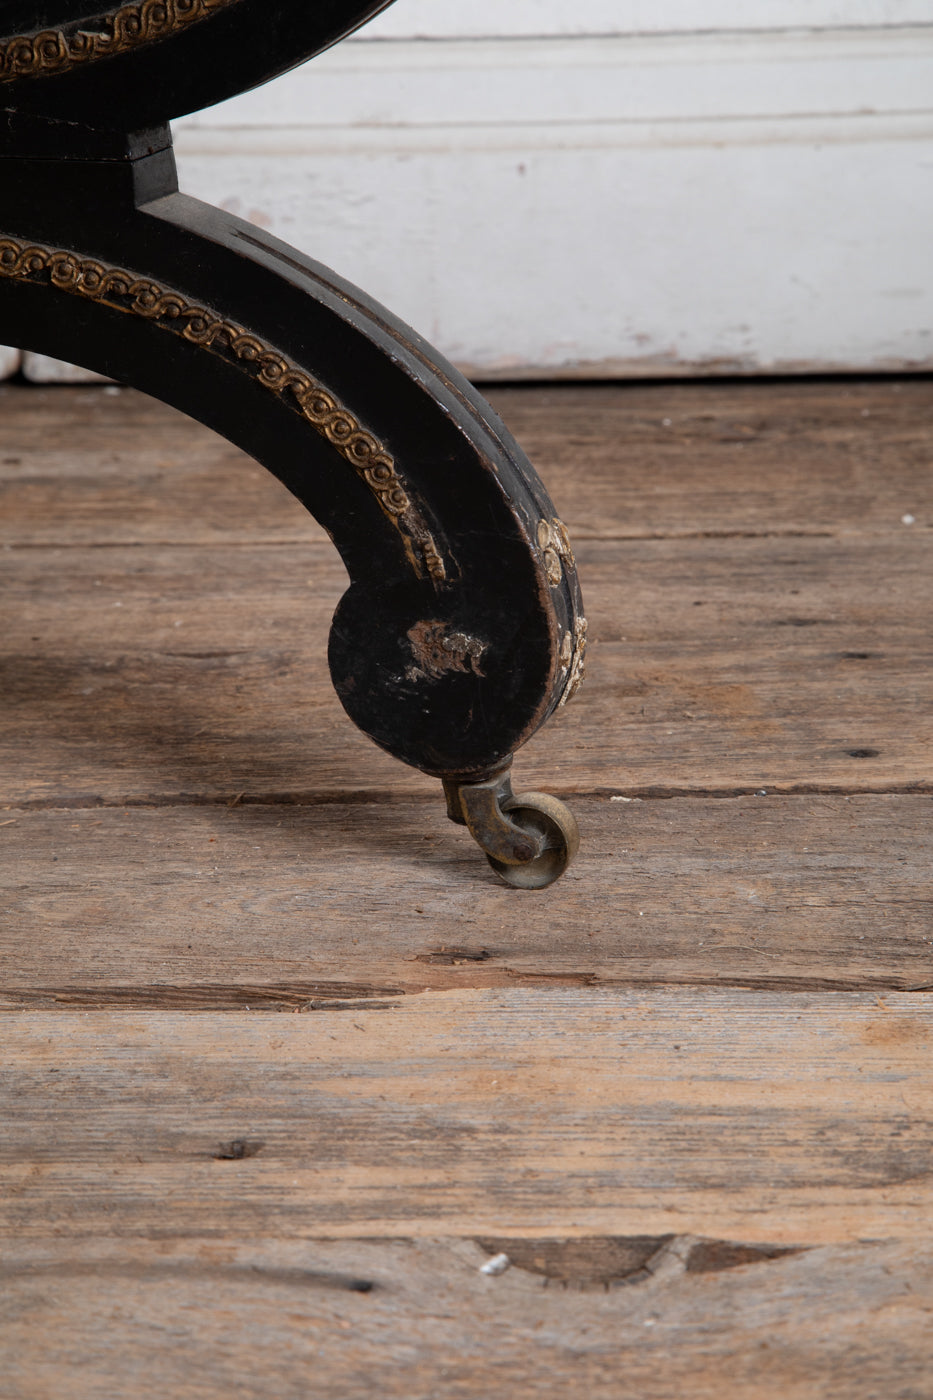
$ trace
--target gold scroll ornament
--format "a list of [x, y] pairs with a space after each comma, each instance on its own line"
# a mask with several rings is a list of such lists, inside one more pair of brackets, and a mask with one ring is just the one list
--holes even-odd
[[55, 250], [36, 244], [25, 245], [10, 237], [0, 237], [0, 277], [49, 285], [56, 290], [85, 297], [122, 312], [143, 317], [159, 327], [230, 362], [282, 399], [341, 453], [372, 492], [385, 515], [400, 534], [406, 554], [417, 576], [440, 582], [446, 578], [445, 565], [432, 536], [407, 493], [389, 452], [326, 388], [259, 339], [174, 292], [124, 270], [103, 265], [66, 250]]
[[23, 78], [51, 76], [88, 63], [126, 53], [172, 35], [185, 27], [203, 20], [238, 0], [144, 0], [62, 29], [50, 29], [0, 40], [0, 82]]

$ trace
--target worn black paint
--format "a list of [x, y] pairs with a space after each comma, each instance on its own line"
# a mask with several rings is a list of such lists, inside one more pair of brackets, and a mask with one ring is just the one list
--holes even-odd
[[[0, 237], [67, 251], [150, 281], [236, 324], [326, 387], [391, 454], [406, 491], [446, 561], [446, 578], [419, 577], [394, 526], [346, 459], [287, 404], [232, 363], [137, 315], [59, 290], [41, 280], [0, 277], [0, 341], [74, 361], [142, 389], [189, 413], [250, 453], [276, 475], [330, 531], [352, 581], [335, 614], [329, 649], [331, 672], [341, 701], [356, 724], [393, 755], [432, 774], [470, 778], [497, 768], [532, 734], [557, 704], [568, 678], [559, 648], [580, 615], [579, 591], [569, 562], [557, 587], [549, 583], [535, 539], [537, 522], [555, 514], [540, 481], [513, 439], [473, 387], [410, 329], [335, 274], [247, 223], [178, 193], [167, 119], [265, 80], [324, 48], [384, 6], [380, 0], [235, 1], [169, 38], [59, 74], [16, 79], [0, 86]], [[0, 37], [94, 20], [88, 1], [14, 0], [0, 8]], [[480, 648], [476, 664], [420, 675], [409, 633], [427, 622]]]

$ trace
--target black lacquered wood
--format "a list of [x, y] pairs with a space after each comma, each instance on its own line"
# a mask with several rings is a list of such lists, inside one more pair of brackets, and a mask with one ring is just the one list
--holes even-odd
[[390, 0], [137, 0], [121, 6], [93, 0], [10, 0], [0, 7], [0, 106], [19, 113], [104, 129], [140, 130], [210, 105], [263, 82], [321, 52], [386, 7]]
[[[569, 676], [567, 646], [580, 612], [573, 572], [565, 560], [554, 585], [537, 531], [555, 513], [534, 471], [510, 436], [469, 384], [411, 331], [357, 289], [248, 224], [176, 192], [171, 151], [130, 162], [8, 161], [0, 255], [0, 323], [5, 340], [89, 366], [174, 404], [247, 450], [279, 477], [330, 531], [353, 580], [334, 620], [329, 658], [338, 694], [356, 724], [397, 757], [433, 773], [465, 775], [495, 767], [536, 729], [561, 697]], [[205, 346], [191, 331], [192, 315], [200, 310], [255, 342], [271, 366], [313, 381], [386, 456], [408, 506], [396, 513], [328, 437], [298, 410], [293, 390], [267, 385], [256, 362], [229, 350], [229, 331]], [[134, 291], [94, 295], [96, 285], [116, 270]], [[174, 317], [132, 308], [148, 296], [182, 308]]]
[[[254, 0], [148, 0], [96, 18], [64, 0], [13, 1], [2, 14], [7, 35], [22, 24], [26, 49], [1, 44], [6, 110], [0, 137], [0, 340], [83, 364], [173, 404], [246, 450], [278, 477], [331, 533], [351, 579], [333, 620], [329, 648], [330, 674], [348, 714], [361, 729], [399, 759], [448, 780], [449, 789], [504, 774], [512, 754], [574, 689], [582, 674], [585, 628], [569, 542], [541, 483], [517, 444], [471, 385], [412, 330], [339, 276], [245, 222], [179, 193], [166, 118], [258, 82], [318, 51], [383, 7], [382, 0], [258, 3]], [[508, 819], [480, 823], [466, 795], [454, 803], [492, 858], [507, 865], [534, 860], [551, 870], [542, 828], [531, 823], [529, 839]]]

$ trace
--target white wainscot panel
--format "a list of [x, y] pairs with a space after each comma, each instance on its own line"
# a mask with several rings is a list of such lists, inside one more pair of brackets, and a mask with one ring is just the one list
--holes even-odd
[[933, 25], [927, 28], [881, 31], [828, 31], [806, 34], [734, 34], [545, 39], [417, 41], [389, 44], [361, 41], [336, 47], [308, 65], [179, 123], [179, 130], [237, 131], [259, 127], [293, 130], [359, 129], [379, 134], [399, 128], [432, 128], [465, 125], [486, 128], [517, 124], [564, 128], [566, 140], [573, 140], [573, 125], [580, 122], [721, 121], [759, 117], [785, 118], [818, 115], [933, 112]]
[[347, 44], [301, 72], [179, 125], [178, 146], [182, 187], [257, 222], [362, 285], [475, 375], [607, 375], [933, 367], [933, 290], [928, 249], [933, 213], [933, 29], [847, 31], [841, 33], [667, 36], [630, 41], [581, 39]]
[[472, 375], [614, 375], [933, 367], [933, 300], [927, 242], [916, 231], [931, 227], [933, 144], [895, 140], [886, 142], [605, 148], [460, 150], [454, 169], [446, 153], [374, 153], [348, 165], [341, 156], [321, 156], [299, 171], [292, 156], [251, 156], [235, 163], [187, 158], [188, 184], [334, 267], [393, 309]]
[[427, 37], [661, 33], [899, 25], [930, 23], [933, 17], [930, 0], [442, 0], [396, 0], [395, 4], [362, 29], [361, 36], [392, 38]]

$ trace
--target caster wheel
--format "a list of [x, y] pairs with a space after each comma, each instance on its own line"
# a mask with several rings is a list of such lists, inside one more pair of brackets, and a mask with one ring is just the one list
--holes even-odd
[[532, 792], [512, 796], [502, 804], [502, 811], [508, 814], [512, 822], [528, 833], [543, 839], [543, 847], [537, 857], [523, 864], [506, 863], [487, 854], [488, 863], [506, 883], [516, 888], [539, 889], [550, 885], [562, 875], [576, 854], [580, 841], [579, 828], [571, 811], [556, 798], [542, 793]]

